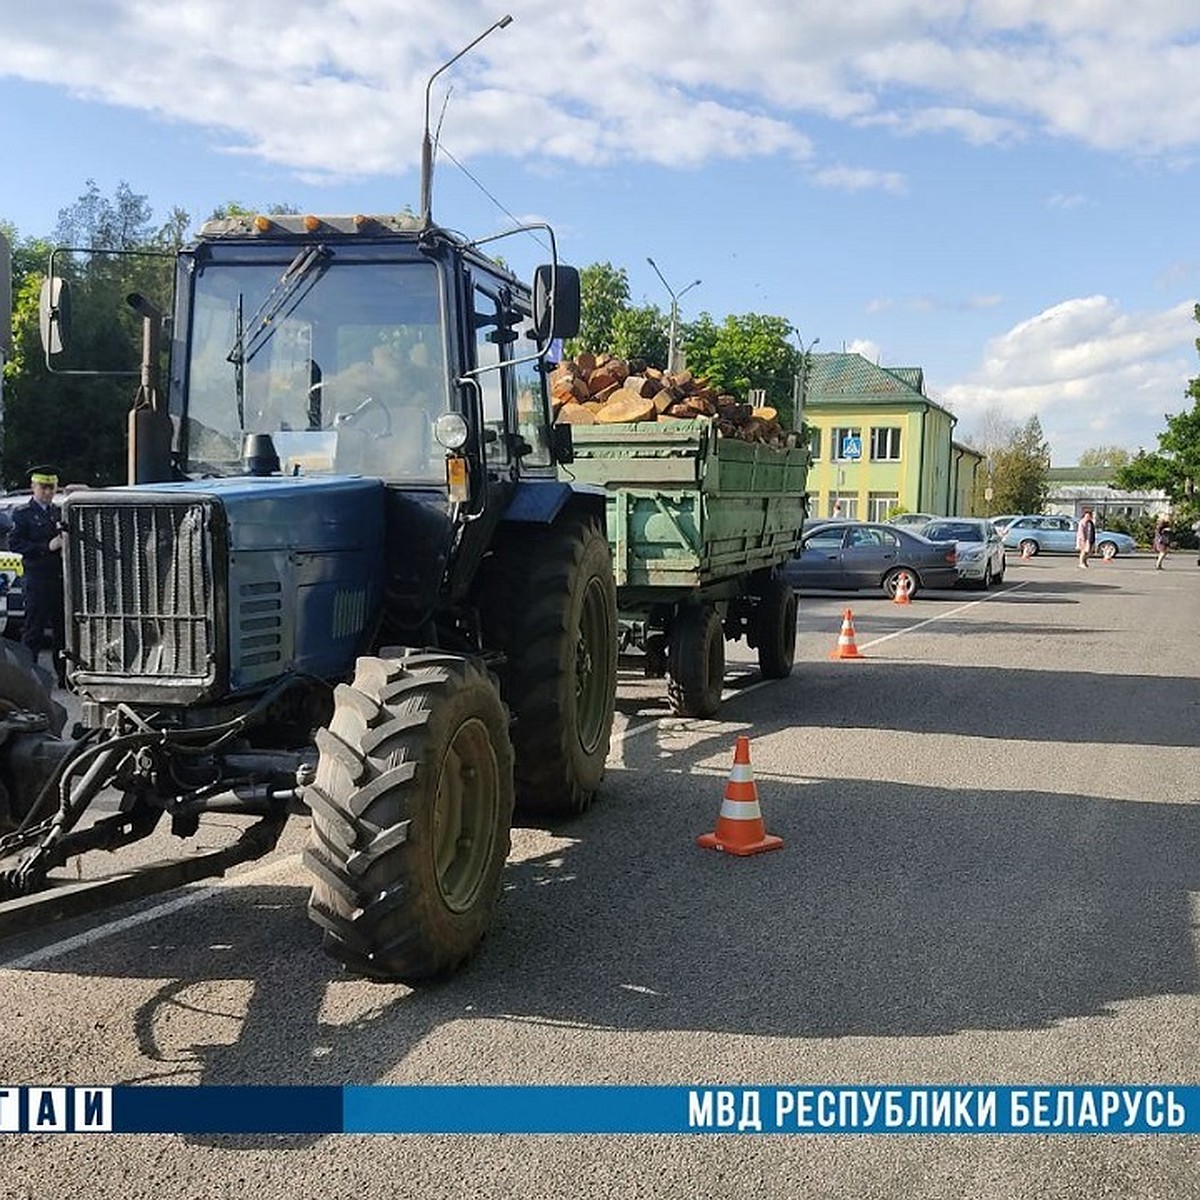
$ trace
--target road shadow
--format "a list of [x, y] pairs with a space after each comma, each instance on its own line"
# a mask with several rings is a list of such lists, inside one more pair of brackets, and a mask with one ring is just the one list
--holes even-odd
[[[443, 985], [414, 992], [399, 985], [357, 986], [322, 955], [305, 915], [303, 888], [248, 886], [225, 894], [231, 940], [206, 946], [191, 931], [188, 913], [167, 915], [154, 929], [162, 982], [130, 1018], [139, 1049], [156, 1068], [135, 1082], [165, 1081], [179, 1075], [209, 1084], [370, 1082], [392, 1076], [414, 1046], [446, 1023], [491, 1018], [624, 1030], [806, 1038], [932, 1036], [967, 1030], [1028, 1030], [1107, 1011], [1126, 999], [1195, 992], [1197, 983], [1189, 893], [1200, 888], [1200, 813], [1185, 805], [1140, 804], [1055, 794], [928, 788], [861, 779], [774, 780], [759, 786], [769, 829], [784, 838], [784, 849], [744, 860], [698, 849], [693, 838], [713, 827], [723, 782], [711, 776], [667, 796], [651, 771], [621, 770], [600, 807], [572, 824], [573, 837], [554, 853], [508, 866], [499, 918], [472, 966]], [[115, 935], [62, 961], [57, 969], [112, 976], [127, 936], [131, 960], [144, 952], [145, 930]]]
[[[1001, 667], [934, 664], [869, 658], [852, 663], [813, 659], [798, 663], [789, 679], [774, 682], [765, 701], [761, 692], [742, 700], [752, 707], [722, 711], [719, 719], [745, 719], [764, 731], [774, 727], [785, 709], [788, 728], [825, 728], [844, 724], [890, 731], [936, 733], [1015, 741], [1195, 747], [1200, 723], [1200, 692], [1193, 678]], [[670, 714], [666, 699], [648, 692], [636, 700], [625, 698], [618, 711], [649, 721]], [[726, 705], [743, 689], [761, 681], [761, 675], [750, 669], [727, 678]], [[627, 765], [650, 765], [652, 759], [633, 743], [625, 758]], [[961, 633], [983, 628], [974, 622]], [[820, 695], [819, 706], [807, 698]], [[703, 721], [688, 729], [704, 729]]]
[[[452, 1026], [486, 1040], [494, 1023], [657, 1033], [698, 1032], [718, 1038], [904, 1038], [1048, 1028], [1063, 1020], [1108, 1014], [1124, 1001], [1197, 992], [1191, 893], [1200, 890], [1200, 814], [1194, 806], [1123, 802], [1083, 795], [919, 786], [859, 778], [764, 779], [759, 786], [768, 828], [786, 843], [779, 851], [742, 860], [699, 849], [694, 838], [712, 829], [720, 804], [730, 719], [750, 724], [759, 736], [830, 724], [832, 712], [853, 713], [855, 726], [1069, 742], [1112, 740], [1193, 747], [1197, 700], [1191, 680], [1104, 676], [1102, 686], [1123, 697], [1111, 718], [1095, 702], [1097, 675], [869, 662], [803, 664], [791, 679], [739, 698], [719, 723], [689, 723], [686, 748], [665, 747], [669, 723], [623, 742], [624, 766], [611, 770], [600, 802], [582, 818], [559, 826], [556, 850], [509, 864], [495, 926], [468, 969], [439, 986], [363, 985], [325, 957], [305, 913], [306, 887], [256, 884], [222, 890], [220, 934], [203, 934], [195, 910], [167, 913], [152, 926], [122, 931], [36, 969], [152, 980], [145, 998], [126, 1019], [146, 1070], [112, 1083], [313, 1084], [421, 1082], [420, 1048]], [[229, 1148], [300, 1147], [319, 1138], [193, 1137], [188, 1141]], [[483, 1052], [467, 1082], [499, 1082], [511, 1067]], [[571, 1063], [529, 1064], [531, 1081], [570, 1079]], [[876, 697], [869, 709], [854, 700], [863, 685]], [[1035, 713], [1022, 701], [1043, 696]]]

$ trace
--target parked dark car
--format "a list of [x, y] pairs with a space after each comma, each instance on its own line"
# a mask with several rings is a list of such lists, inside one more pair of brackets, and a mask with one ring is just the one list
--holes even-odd
[[793, 587], [803, 589], [856, 590], [880, 587], [888, 597], [894, 597], [901, 577], [906, 577], [911, 598], [923, 588], [952, 589], [958, 580], [955, 541], [935, 542], [891, 524], [843, 521], [815, 525], [805, 532], [798, 555], [784, 567], [784, 576]]

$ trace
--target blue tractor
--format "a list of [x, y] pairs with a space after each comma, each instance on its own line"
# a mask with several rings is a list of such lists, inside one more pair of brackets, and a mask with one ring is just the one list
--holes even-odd
[[[174, 305], [168, 321], [142, 296], [129, 297], [144, 322], [142, 381], [130, 419], [130, 485], [69, 495], [63, 507], [69, 680], [84, 715], [70, 737], [62, 737], [63, 713], [11, 645], [0, 656], [0, 933], [25, 927], [66, 859], [90, 848], [116, 849], [167, 823], [181, 837], [194, 833], [202, 813], [231, 811], [256, 817], [236, 843], [139, 886], [123, 873], [112, 900], [268, 852], [290, 812], [310, 814], [311, 914], [333, 956], [367, 976], [414, 981], [449, 973], [471, 954], [493, 917], [515, 805], [542, 816], [582, 813], [601, 781], [613, 719], [618, 637], [613, 575], [599, 489], [559, 482], [558, 465], [571, 457], [569, 429], [553, 425], [545, 372], [549, 348], [578, 327], [579, 276], [556, 260], [525, 286], [480, 247], [419, 217], [274, 215], [213, 220], [176, 259]], [[48, 354], [62, 347], [70, 304], [52, 263], [42, 301]], [[121, 798], [116, 813], [80, 820], [104, 791]], [[169, 338], [169, 382], [158, 388], [159, 337]]]

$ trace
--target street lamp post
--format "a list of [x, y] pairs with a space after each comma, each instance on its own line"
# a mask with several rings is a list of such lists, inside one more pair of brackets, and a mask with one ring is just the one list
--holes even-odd
[[813, 339], [806, 348], [800, 331], [795, 330], [801, 351], [800, 360], [800, 370], [795, 379], [793, 400], [794, 408], [793, 419], [798, 429], [803, 417], [807, 385], [807, 378], [809, 370], [812, 350], [820, 341], [819, 336]]
[[700, 279], [695, 280], [676, 293], [670, 286], [652, 258], [647, 255], [647, 261], [671, 296], [671, 307], [669, 337], [668, 362], [667, 366], [669, 371], [677, 370], [677, 335], [679, 304], [679, 299], [687, 292], [701, 283]]
[[498, 29], [503, 29], [512, 22], [513, 18], [506, 14], [486, 29], [455, 55], [440, 66], [428, 79], [425, 91], [424, 114], [424, 130], [422, 146], [421, 171], [421, 213], [423, 225], [427, 227], [431, 224], [431, 196], [433, 165], [433, 145], [430, 130], [430, 98], [432, 85], [436, 78], [466, 54], [491, 33]]

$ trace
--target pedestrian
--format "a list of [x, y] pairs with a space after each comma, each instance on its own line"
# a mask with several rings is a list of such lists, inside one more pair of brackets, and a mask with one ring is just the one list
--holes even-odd
[[22, 640], [36, 662], [42, 649], [51, 649], [52, 663], [59, 686], [65, 688], [65, 624], [62, 561], [63, 534], [54, 500], [58, 482], [57, 473], [53, 467], [39, 466], [30, 471], [31, 500], [14, 511], [10, 549], [22, 554], [25, 601], [24, 623]]
[[1082, 513], [1076, 530], [1076, 546], [1079, 553], [1079, 566], [1084, 569], [1088, 569], [1088, 560], [1095, 548], [1096, 528], [1092, 510], [1085, 508]]
[[1159, 516], [1156, 523], [1153, 541], [1153, 548], [1157, 556], [1156, 569], [1161, 570], [1168, 552], [1172, 533], [1168, 516], [1164, 514]]
[[[1198, 547], [1200, 544], [1200, 518], [1191, 527], [1193, 531], [1197, 536]], [[1200, 566], [1200, 550], [1198, 550], [1197, 566]]]

